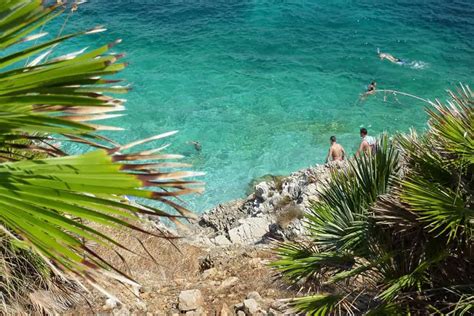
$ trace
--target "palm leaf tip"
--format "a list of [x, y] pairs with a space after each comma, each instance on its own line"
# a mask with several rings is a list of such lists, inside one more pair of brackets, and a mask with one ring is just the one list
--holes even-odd
[[[146, 230], [141, 226], [145, 214], [167, 218], [177, 225], [182, 225], [180, 221], [195, 217], [193, 213], [180, 204], [182, 195], [203, 192], [203, 184], [193, 179], [204, 174], [185, 170], [190, 165], [173, 161], [184, 156], [162, 153], [168, 145], [141, 151], [134, 151], [135, 147], [173, 135], [174, 131], [123, 145], [117, 143], [95, 132], [102, 130], [119, 130], [119, 127], [92, 124], [91, 122], [117, 117], [122, 114], [108, 114], [124, 110], [125, 99], [107, 95], [127, 92], [131, 87], [119, 84], [122, 80], [105, 78], [123, 70], [127, 64], [120, 61], [125, 55], [110, 53], [110, 49], [122, 41], [118, 40], [97, 48], [84, 48], [56, 56], [56, 51], [60, 44], [75, 37], [106, 31], [104, 27], [95, 27], [84, 32], [62, 35], [50, 40], [43, 40], [43, 26], [67, 8], [59, 5], [46, 6], [44, 1], [36, 0], [0, 1], [0, 49], [10, 48], [0, 58], [0, 101], [2, 108], [0, 115], [0, 213], [1, 243], [20, 249], [25, 253], [33, 253], [46, 267], [47, 274], [64, 275], [73, 280], [85, 281], [106, 295], [113, 297], [97, 282], [105, 276], [126, 284], [137, 285], [132, 278], [115, 267], [99, 250], [112, 247], [131, 252], [130, 246], [113, 239], [104, 231], [122, 229], [170, 239], [169, 234]], [[55, 143], [72, 141], [99, 149], [80, 155], [69, 156]], [[3, 302], [15, 302], [15, 296], [9, 296]], [[136, 198], [128, 202], [123, 196]], [[25, 46], [14, 46], [26, 42]]]

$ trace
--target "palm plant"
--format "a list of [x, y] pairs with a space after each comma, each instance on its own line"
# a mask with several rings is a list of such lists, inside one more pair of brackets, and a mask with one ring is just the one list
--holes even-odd
[[[45, 6], [41, 0], [5, 0], [0, 3], [0, 47], [4, 53], [0, 57], [0, 234], [2, 270], [0, 278], [0, 292], [4, 307], [18, 299], [9, 289], [16, 279], [13, 273], [20, 253], [37, 259], [43, 272], [88, 283], [105, 292], [96, 282], [97, 278], [107, 276], [129, 284], [135, 284], [132, 278], [112, 265], [86, 244], [88, 240], [102, 246], [129, 249], [100, 231], [100, 227], [142, 231], [139, 215], [143, 214], [169, 218], [176, 223], [193, 215], [172, 198], [202, 190], [200, 183], [186, 178], [195, 177], [198, 173], [174, 168], [188, 168], [188, 165], [172, 161], [182, 156], [163, 153], [165, 146], [152, 149], [133, 150], [138, 146], [154, 141], [160, 141], [176, 132], [169, 132], [124, 145], [119, 144], [96, 133], [101, 130], [114, 130], [118, 128], [89, 123], [93, 121], [115, 117], [113, 113], [124, 109], [124, 100], [103, 93], [125, 93], [128, 89], [116, 80], [108, 80], [103, 77], [120, 72], [126, 65], [119, 60], [123, 56], [107, 52], [119, 41], [88, 51], [82, 50], [54, 58], [55, 47], [68, 39], [100, 32], [102, 27], [37, 42], [48, 34], [44, 32], [34, 33], [68, 8], [60, 4]], [[53, 143], [58, 142], [78, 142], [95, 149], [85, 154], [70, 156]], [[165, 207], [130, 203], [123, 196], [129, 196], [158, 201]], [[146, 231], [158, 237], [170, 237], [163, 233]]]
[[321, 193], [321, 199], [305, 218], [310, 235], [307, 242], [281, 244], [277, 250], [278, 259], [273, 264], [283, 277], [314, 294], [295, 299], [290, 303], [296, 311], [314, 315], [340, 314], [395, 315], [409, 314], [466, 315], [474, 311], [473, 243], [474, 203], [473, 163], [474, 151], [474, 95], [468, 86], [460, 86], [456, 95], [450, 91], [450, 99], [447, 103], [433, 102], [427, 110], [429, 117], [429, 129], [422, 137], [413, 131], [408, 135], [399, 135], [391, 142], [384, 135], [376, 155], [355, 158], [345, 170], [333, 173], [330, 182]]

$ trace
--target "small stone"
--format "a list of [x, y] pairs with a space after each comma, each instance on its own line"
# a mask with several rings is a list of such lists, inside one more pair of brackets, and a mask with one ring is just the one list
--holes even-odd
[[219, 289], [223, 289], [227, 288], [236, 284], [239, 280], [237, 277], [231, 277], [224, 280], [219, 287]]
[[263, 299], [262, 298], [258, 292], [254, 291], [253, 291], [249, 293], [248, 293], [246, 297], [248, 299], [253, 299], [257, 302], [259, 302]]
[[215, 268], [211, 268], [206, 270], [202, 273], [202, 278], [205, 279], [211, 278], [212, 277], [216, 275], [217, 273], [217, 269]]
[[203, 301], [202, 295], [200, 290], [194, 289], [196, 290], [190, 290], [182, 291], [179, 295], [179, 302], [178, 307], [180, 311], [185, 312], [198, 309], [201, 305], [202, 305]]
[[245, 300], [244, 301], [244, 311], [248, 314], [252, 315], [256, 314], [259, 310], [259, 305], [255, 299], [247, 299]]
[[234, 310], [236, 311], [243, 310], [244, 308], [244, 304], [242, 303], [238, 303], [234, 305]]
[[143, 312], [146, 312], [147, 310], [147, 304], [143, 301], [138, 301], [135, 305], [135, 307], [139, 310]]
[[267, 315], [270, 316], [281, 316], [284, 315], [280, 312], [279, 312], [272, 308], [271, 307], [268, 311]]
[[189, 311], [185, 313], [185, 316], [203, 316], [204, 314], [202, 309], [200, 308], [194, 311]]
[[277, 310], [282, 311], [280, 310], [284, 309], [284, 306], [285, 304], [280, 301], [276, 300], [273, 302], [272, 302], [270, 306], [274, 309]]
[[127, 316], [131, 314], [130, 310], [124, 306], [123, 306], [118, 310], [114, 310], [112, 314], [112, 315], [117, 316]]
[[199, 260], [200, 270], [203, 271], [211, 268], [214, 267], [215, 262], [214, 261], [210, 254], [207, 255], [199, 258]]
[[238, 310], [240, 311], [237, 311], [236, 315], [239, 316], [246, 316], [245, 312], [242, 311], [242, 310]]
[[219, 316], [231, 316], [232, 314], [232, 313], [227, 304], [224, 303], [221, 309], [220, 310]]
[[103, 310], [111, 310], [117, 307], [118, 303], [117, 301], [112, 298], [108, 298], [105, 302], [104, 307], [103, 305]]
[[253, 258], [248, 261], [249, 266], [255, 268], [260, 266], [261, 264], [261, 259], [259, 258]]

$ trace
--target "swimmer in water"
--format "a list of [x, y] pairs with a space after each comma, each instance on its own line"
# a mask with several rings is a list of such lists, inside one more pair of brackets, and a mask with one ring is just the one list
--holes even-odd
[[195, 150], [199, 152], [200, 151], [202, 150], [202, 146], [200, 142], [196, 141], [191, 141], [186, 143], [194, 145]]
[[380, 52], [379, 48], [377, 48], [377, 53], [379, 57], [381, 60], [386, 59], [393, 63], [400, 64], [404, 64], [404, 61], [401, 59], [397, 58], [390, 54], [386, 53], [384, 53]]
[[375, 94], [376, 90], [377, 83], [374, 81], [372, 81], [367, 87], [367, 88], [366, 92], [361, 95], [360, 98], [360, 99], [364, 100], [370, 95]]

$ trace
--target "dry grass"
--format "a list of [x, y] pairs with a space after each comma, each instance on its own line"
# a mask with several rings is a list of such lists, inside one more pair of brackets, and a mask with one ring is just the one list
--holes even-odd
[[[109, 259], [111, 263], [130, 273], [131, 277], [142, 285], [140, 291], [134, 294], [132, 289], [116, 284], [112, 286], [111, 291], [125, 304], [124, 308], [125, 314], [140, 315], [147, 313], [154, 315], [164, 315], [168, 312], [176, 309], [178, 296], [181, 291], [187, 289], [200, 289], [203, 295], [205, 303], [204, 307], [209, 315], [216, 315], [224, 303], [230, 306], [243, 301], [248, 293], [252, 291], [258, 291], [267, 301], [292, 296], [284, 290], [280, 284], [274, 281], [273, 272], [266, 264], [272, 255], [270, 251], [266, 249], [235, 248], [230, 250], [220, 249], [212, 249], [210, 253], [203, 249], [179, 241], [175, 242], [180, 251], [167, 241], [135, 232], [119, 232], [112, 231], [108, 232], [114, 239], [128, 246], [139, 255], [121, 252], [125, 262], [111, 250], [97, 249], [100, 254]], [[88, 295], [90, 306], [85, 303], [68, 312], [69, 315], [111, 314], [111, 311], [105, 311], [103, 307], [106, 298], [95, 290]], [[215, 273], [201, 272], [200, 263], [206, 255]], [[239, 281], [234, 286], [227, 288], [220, 287], [223, 281], [231, 277], [238, 277]], [[136, 239], [141, 239], [143, 246]]]
[[49, 313], [51, 314], [65, 311], [75, 303], [79, 301], [80, 297], [77, 293], [77, 284], [69, 282], [64, 279], [54, 275], [46, 264], [37, 256], [29, 251], [17, 248], [12, 245], [8, 237], [2, 236], [0, 242], [0, 315], [25, 315]]
[[290, 223], [296, 219], [301, 219], [305, 216], [303, 210], [296, 205], [292, 204], [291, 204], [289, 205], [288, 205], [280, 211], [277, 215], [276, 223], [283, 229], [287, 228]]

